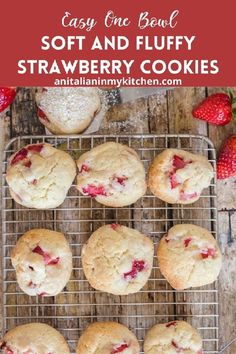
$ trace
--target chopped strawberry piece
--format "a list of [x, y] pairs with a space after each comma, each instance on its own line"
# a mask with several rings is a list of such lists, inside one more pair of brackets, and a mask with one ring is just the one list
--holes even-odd
[[50, 121], [44, 112], [39, 108], [38, 109], [37, 113], [39, 118], [44, 121], [50, 123]]
[[28, 285], [29, 287], [33, 289], [37, 287], [36, 283], [35, 285], [31, 280]]
[[89, 170], [89, 166], [85, 164], [82, 164], [81, 169], [80, 168], [79, 173], [86, 172], [90, 171]]
[[91, 185], [86, 186], [88, 187], [83, 187], [82, 190], [85, 195], [88, 195], [92, 197], [95, 197], [99, 195], [107, 196], [104, 186], [99, 186]]
[[171, 185], [171, 189], [173, 189], [180, 185], [181, 183], [180, 184], [177, 180], [177, 178], [175, 173], [171, 174], [173, 173], [170, 173], [170, 179]]
[[118, 224], [114, 223], [113, 223], [110, 225], [113, 230], [115, 230], [120, 226]]
[[118, 183], [123, 186], [125, 186], [125, 182], [128, 178], [124, 176], [120, 177], [114, 177], [113, 179]]
[[169, 174], [170, 181], [171, 185], [171, 189], [173, 189], [180, 185], [181, 183], [180, 184], [177, 180], [176, 174], [176, 171], [183, 168], [187, 165], [193, 162], [191, 161], [184, 161], [184, 159], [177, 155], [175, 155], [173, 156], [172, 165], [172, 170]]
[[6, 353], [7, 354], [14, 354], [14, 352], [8, 347], [4, 348], [4, 349]]
[[186, 192], [181, 191], [180, 194], [180, 199], [184, 201], [186, 201], [197, 197], [198, 195], [196, 192], [188, 194], [184, 193]]
[[188, 238], [184, 240], [184, 246], [185, 248], [188, 247], [189, 244], [192, 240], [192, 238]]
[[175, 169], [175, 171], [179, 169], [181, 169], [185, 167], [189, 162], [185, 162], [180, 156], [176, 155], [173, 156], [172, 164]]
[[31, 146], [30, 144], [27, 148], [27, 150], [33, 153], [40, 153], [42, 150], [44, 146], [43, 144], [32, 144]]
[[30, 168], [32, 164], [33, 163], [29, 160], [27, 160], [24, 164], [25, 167]]
[[172, 326], [176, 326], [176, 321], [173, 321], [166, 324], [167, 329], [168, 328]]
[[60, 258], [61, 257], [58, 257], [54, 259], [52, 259], [50, 255], [46, 252], [43, 251], [40, 246], [36, 246], [32, 251], [34, 253], [36, 253], [40, 255], [44, 258], [44, 263], [47, 265], [55, 265], [59, 262]]
[[179, 347], [177, 343], [173, 340], [172, 340], [171, 344], [176, 348], [176, 352], [178, 353], [182, 353], [183, 352], [183, 348]]
[[203, 250], [202, 249], [201, 254], [202, 258], [205, 259], [209, 257], [210, 257], [214, 258], [216, 253], [216, 250], [213, 248], [208, 248]]
[[141, 260], [134, 260], [132, 264], [132, 268], [131, 271], [124, 273], [124, 277], [126, 280], [130, 280], [136, 278], [139, 272], [143, 271], [145, 267], [145, 261]]
[[11, 162], [11, 165], [13, 165], [26, 158], [28, 153], [27, 149], [23, 148], [21, 150], [17, 152]]
[[119, 353], [123, 351], [129, 347], [128, 344], [125, 343], [118, 346], [115, 346], [111, 353], [112, 354], [114, 354]]

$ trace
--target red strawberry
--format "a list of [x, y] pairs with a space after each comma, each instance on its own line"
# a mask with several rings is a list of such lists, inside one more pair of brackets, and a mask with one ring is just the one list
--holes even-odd
[[10, 105], [13, 101], [15, 97], [16, 93], [16, 88], [14, 87], [0, 87], [0, 112], [1, 112]]
[[220, 179], [224, 179], [236, 175], [236, 135], [228, 137], [223, 145], [222, 149], [220, 152], [219, 157], [217, 163], [217, 178]]
[[232, 103], [234, 103], [234, 98], [224, 93], [216, 93], [208, 97], [196, 107], [193, 109], [192, 113], [195, 118], [201, 119], [206, 121], [209, 123], [222, 126], [228, 124], [231, 120], [233, 116], [232, 109]]

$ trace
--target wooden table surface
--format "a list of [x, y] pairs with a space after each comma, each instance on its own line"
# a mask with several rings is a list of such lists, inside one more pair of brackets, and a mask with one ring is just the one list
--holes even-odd
[[[231, 134], [236, 133], [236, 123], [231, 123], [224, 127], [217, 127], [209, 125], [202, 121], [192, 118], [191, 111], [193, 106], [209, 94], [219, 91], [226, 91], [226, 88], [177, 88], [170, 91], [164, 92], [160, 95], [139, 99], [131, 103], [124, 104], [111, 109], [106, 113], [104, 122], [98, 133], [156, 133], [160, 134], [175, 133], [197, 134], [208, 136], [213, 142], [218, 152], [224, 139]], [[236, 178], [232, 178], [218, 183], [219, 234], [220, 243], [224, 258], [224, 262], [219, 281], [220, 305], [220, 347], [226, 342], [232, 339], [236, 334], [236, 244], [235, 240], [236, 236]], [[34, 100], [35, 89], [19, 89], [16, 99], [10, 109], [3, 113], [0, 122], [0, 153], [2, 154], [3, 148], [6, 142], [13, 137], [23, 135], [30, 135], [45, 134], [45, 129], [39, 122], [36, 115], [35, 98]], [[236, 343], [224, 353], [236, 353]], [[236, 95], [236, 88], [231, 89]]]

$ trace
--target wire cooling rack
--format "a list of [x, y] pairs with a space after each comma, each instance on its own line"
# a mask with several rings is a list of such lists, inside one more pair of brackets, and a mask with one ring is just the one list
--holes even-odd
[[[38, 136], [17, 137], [9, 142], [5, 149], [3, 173], [3, 324], [4, 332], [17, 325], [35, 321], [44, 322], [57, 328], [68, 341], [72, 352], [75, 352], [77, 340], [85, 328], [94, 321], [117, 321], [126, 325], [136, 334], [141, 344], [147, 330], [155, 324], [175, 320], [186, 320], [200, 331], [203, 341], [204, 353], [218, 353], [218, 303], [217, 284], [181, 291], [174, 291], [160, 273], [155, 256], [153, 269], [150, 279], [144, 288], [136, 294], [125, 296], [115, 296], [96, 291], [90, 287], [83, 273], [81, 262], [81, 247], [86, 241], [94, 230], [107, 223], [117, 222], [124, 225], [135, 228], [153, 238], [156, 247], [159, 240], [172, 225], [179, 223], [192, 223], [208, 228], [216, 237], [217, 229], [216, 183], [215, 179], [209, 188], [205, 190], [199, 201], [191, 205], [169, 205], [148, 193], [132, 206], [117, 209], [103, 206], [89, 197], [80, 195], [73, 184], [64, 203], [58, 209], [43, 210], [27, 209], [14, 202], [10, 196], [5, 177], [7, 162], [11, 154], [27, 144], [42, 142], [48, 142], [59, 148], [69, 152], [74, 158], [97, 145], [109, 141], [116, 141], [130, 146], [138, 152], [145, 166], [146, 170], [154, 156], [164, 149], [170, 147], [179, 148], [201, 154], [206, 156], [215, 168], [215, 151], [212, 143], [208, 138], [191, 135], [172, 135], [102, 136], [98, 135], [90, 136], [83, 135], [66, 137]], [[46, 228], [64, 232], [71, 246], [73, 254], [73, 272], [70, 280], [62, 293], [55, 297], [30, 297], [24, 294], [17, 285], [15, 274], [10, 261], [10, 253], [18, 238], [31, 228]]]

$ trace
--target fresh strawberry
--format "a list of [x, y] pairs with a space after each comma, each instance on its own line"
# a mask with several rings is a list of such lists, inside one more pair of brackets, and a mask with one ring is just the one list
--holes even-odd
[[0, 87], [0, 112], [1, 112], [10, 105], [13, 101], [15, 97], [16, 93], [16, 88], [14, 87]]
[[192, 113], [195, 118], [201, 119], [206, 121], [209, 123], [216, 125], [220, 125], [222, 126], [227, 124], [231, 121], [233, 117], [233, 112], [235, 115], [235, 109], [232, 110], [232, 105], [235, 100], [232, 95], [228, 95], [224, 93], [217, 93], [211, 95], [201, 102], [198, 106], [193, 109]]
[[220, 179], [224, 179], [232, 176], [236, 176], [236, 135], [228, 137], [224, 143], [217, 162], [217, 178]]

